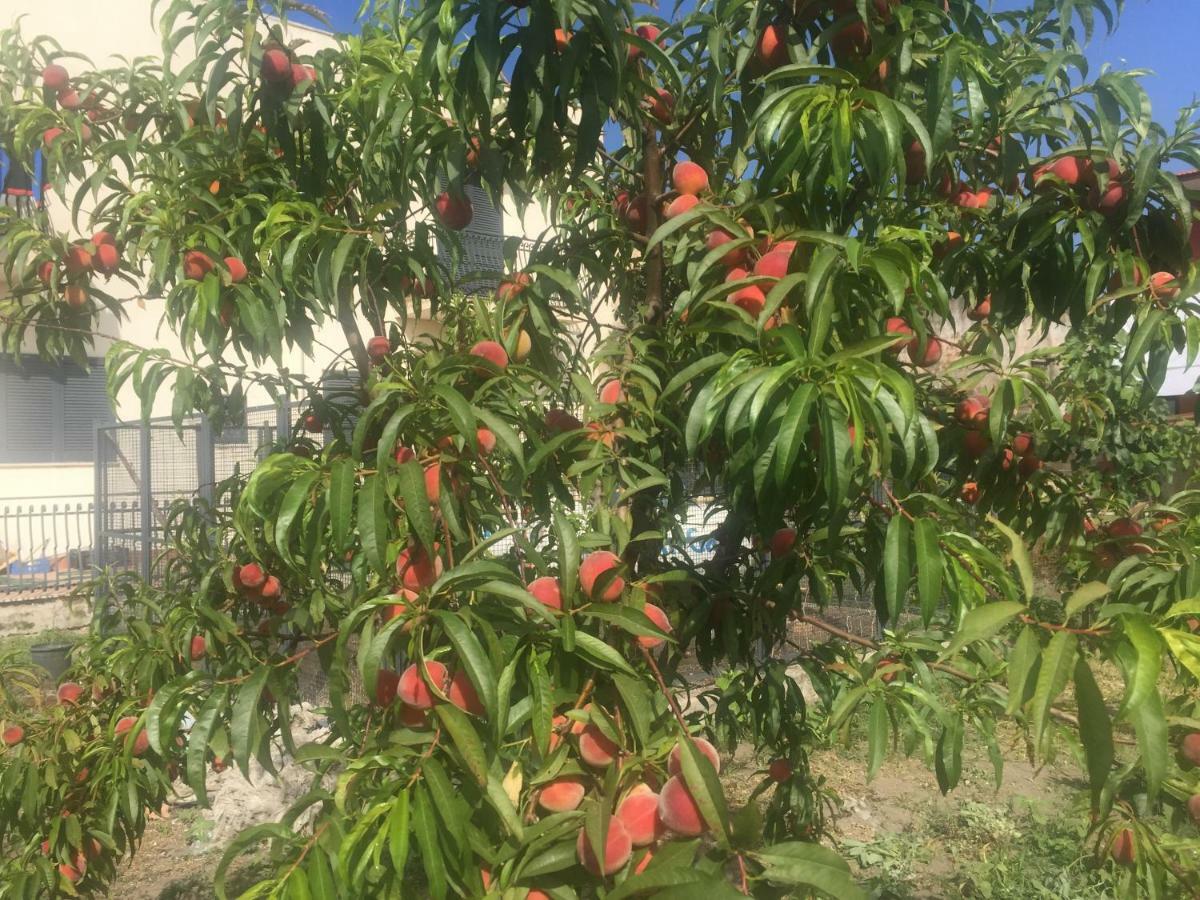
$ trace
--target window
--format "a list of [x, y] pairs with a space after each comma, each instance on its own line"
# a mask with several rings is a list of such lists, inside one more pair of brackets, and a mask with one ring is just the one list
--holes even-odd
[[96, 425], [115, 421], [107, 396], [103, 362], [91, 359], [87, 372], [72, 362], [54, 363], [27, 355], [18, 362], [9, 357], [0, 358], [0, 463], [36, 463], [91, 462], [94, 456], [94, 433]]

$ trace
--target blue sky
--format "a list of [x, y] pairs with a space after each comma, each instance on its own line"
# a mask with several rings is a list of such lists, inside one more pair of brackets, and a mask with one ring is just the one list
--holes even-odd
[[[1200, 0], [1126, 0], [1125, 11], [1116, 34], [1110, 37], [1102, 36], [1095, 39], [1088, 53], [1094, 71], [1107, 62], [1118, 68], [1144, 68], [1154, 70], [1144, 81], [1157, 120], [1169, 125], [1174, 121], [1176, 111], [1200, 94], [1200, 75], [1195, 61], [1200, 41]], [[308, 0], [327, 12], [336, 30], [354, 30], [354, 15], [360, 6], [360, 0]], [[995, 0], [998, 8], [1024, 6], [1023, 0]], [[668, 0], [663, 0], [659, 9], [669, 9], [673, 4]]]

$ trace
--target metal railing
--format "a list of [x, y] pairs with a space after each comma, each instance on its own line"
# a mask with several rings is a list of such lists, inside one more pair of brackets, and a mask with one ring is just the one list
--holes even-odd
[[91, 497], [63, 497], [59, 498], [17, 498], [0, 501], [0, 601], [20, 599], [19, 595], [38, 594], [50, 596], [65, 594], [75, 585], [90, 577], [93, 570], [93, 525], [95, 517], [94, 504]]

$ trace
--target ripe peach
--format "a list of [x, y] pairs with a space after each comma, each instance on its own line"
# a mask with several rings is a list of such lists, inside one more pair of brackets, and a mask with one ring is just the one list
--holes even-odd
[[76, 682], [69, 681], [63, 683], [58, 687], [56, 696], [59, 703], [73, 705], [77, 704], [83, 693], [83, 687]]
[[790, 254], [780, 251], [773, 251], [761, 257], [755, 264], [753, 268], [753, 275], [765, 276], [780, 279], [787, 275], [790, 261]]
[[633, 847], [644, 847], [652, 844], [663, 836], [665, 828], [658, 814], [659, 795], [649, 786], [643, 783], [638, 783], [617, 807], [614, 818], [620, 821], [627, 830]]
[[528, 587], [529, 592], [540, 602], [546, 606], [556, 609], [562, 609], [561, 589], [558, 579], [548, 576], [543, 576], [530, 583]]
[[961, 234], [955, 231], [948, 231], [945, 236], [945, 240], [937, 245], [934, 251], [937, 258], [942, 258], [962, 248], [965, 243], [964, 239]]
[[76, 883], [82, 879], [84, 871], [76, 866], [68, 863], [60, 863], [57, 868], [60, 875], [72, 884]]
[[52, 63], [43, 68], [41, 74], [43, 87], [56, 92], [66, 88], [69, 84], [69, 72], [61, 65]]
[[1076, 157], [1068, 156], [1036, 168], [1033, 173], [1035, 188], [1051, 183], [1046, 180], [1050, 175], [1060, 180], [1067, 186], [1075, 187], [1090, 170], [1090, 161], [1085, 161]]
[[114, 736], [121, 737], [128, 733], [137, 723], [137, 717], [133, 716], [125, 716], [118, 720], [114, 729]]
[[1169, 272], [1161, 271], [1151, 275], [1149, 281], [1149, 288], [1152, 297], [1156, 299], [1173, 299], [1179, 295], [1180, 291], [1175, 275]]
[[977, 459], [982, 457], [991, 446], [990, 439], [985, 432], [979, 431], [969, 431], [964, 437], [963, 441], [965, 453], [972, 458]]
[[910, 343], [907, 348], [908, 356], [914, 365], [925, 368], [933, 366], [940, 360], [942, 353], [942, 346], [936, 337], [928, 337], [923, 350], [916, 341]]
[[981, 321], [985, 320], [990, 316], [991, 308], [991, 295], [987, 294], [975, 307], [967, 311], [967, 317], [974, 321]]
[[45, 130], [42, 136], [44, 146], [49, 146], [58, 138], [65, 133], [62, 128], [52, 127]]
[[669, 203], [664, 212], [664, 217], [669, 220], [677, 217], [689, 211], [700, 203], [699, 198], [694, 195], [688, 194], [681, 194]]
[[[694, 745], [711, 763], [718, 774], [721, 770], [721, 761], [717, 750], [709, 741], [700, 737], [692, 737], [692, 741]], [[677, 743], [670, 753], [668, 760], [668, 772], [672, 775], [680, 775], [682, 771], [682, 763], [681, 759], [682, 749], [681, 744]]]
[[1187, 803], [1188, 813], [1194, 825], [1200, 825], [1200, 794], [1194, 794], [1189, 799]]
[[560, 54], [566, 51], [572, 38], [572, 34], [564, 29], [555, 29], [554, 34], [555, 51]]
[[980, 499], [980, 490], [978, 484], [973, 481], [968, 481], [963, 484], [960, 491], [960, 495], [963, 501], [969, 504], [974, 504]]
[[757, 317], [765, 308], [766, 296], [758, 285], [746, 285], [732, 292], [728, 298], [730, 302], [743, 310], [753, 317]]
[[609, 876], [620, 870], [628, 861], [632, 853], [632, 845], [630, 835], [620, 820], [614, 817], [609, 819], [608, 829], [605, 839], [603, 864], [598, 860], [587, 836], [585, 828], [581, 828], [577, 840], [577, 855], [582, 865], [592, 874], [597, 877]]
[[1111, 181], [1096, 202], [1096, 209], [1106, 216], [1111, 216], [1121, 211], [1126, 199], [1126, 191], [1124, 185], [1117, 181]]
[[473, 207], [469, 198], [452, 196], [449, 192], [443, 192], [436, 198], [435, 207], [438, 218], [444, 226], [452, 230], [461, 230], [467, 227], [473, 219]]
[[830, 43], [834, 57], [839, 65], [863, 57], [869, 51], [871, 43], [869, 32], [865, 23], [859, 21], [847, 25], [837, 32]]
[[86, 286], [78, 283], [68, 284], [64, 289], [64, 301], [73, 308], [80, 308], [87, 304], [88, 296], [88, 291]]
[[789, 63], [790, 59], [788, 51], [786, 26], [772, 23], [767, 25], [760, 34], [755, 45], [754, 57], [760, 71], [772, 71]]
[[236, 257], [230, 256], [224, 258], [224, 263], [228, 273], [230, 283], [241, 283], [246, 279], [248, 272], [247, 268], [242, 260]]
[[1113, 860], [1121, 865], [1128, 866], [1134, 865], [1137, 853], [1132, 830], [1128, 828], [1123, 828], [1116, 832], [1110, 844], [1110, 854]]
[[[1139, 523], [1127, 517], [1121, 517], [1110, 523], [1107, 528], [1108, 535], [1113, 538], [1120, 539], [1136, 537], [1142, 535], [1142, 528]], [[1200, 743], [1200, 737], [1197, 742]]]
[[92, 256], [92, 266], [96, 272], [107, 275], [115, 274], [118, 270], [120, 261], [119, 253], [113, 244], [103, 244], [96, 247], [96, 252]]
[[[667, 614], [657, 605], [650, 603], [646, 603], [643, 608], [643, 612], [652, 622], [657, 627], [664, 632], [669, 633], [673, 630]], [[645, 635], [637, 637], [637, 643], [642, 647], [648, 649], [655, 649], [665, 643], [665, 639]]]
[[540, 808], [549, 813], [569, 812], [578, 808], [586, 793], [586, 785], [584, 779], [579, 776], [568, 776], [558, 778], [541, 788], [538, 793], [537, 803]]
[[400, 710], [398, 716], [400, 723], [409, 728], [419, 730], [428, 728], [430, 723], [430, 714], [428, 710], [422, 709], [418, 709], [401, 704]]
[[313, 412], [303, 416], [302, 423], [304, 430], [311, 433], [320, 434], [324, 431], [324, 424], [321, 418]]
[[0, 741], [7, 747], [15, 746], [23, 740], [24, 736], [24, 729], [20, 726], [14, 725], [6, 728], [0, 734]]
[[906, 150], [905, 154], [906, 176], [906, 182], [911, 185], [916, 184], [923, 180], [927, 174], [927, 156], [923, 146], [919, 141], [913, 141]]
[[59, 105], [63, 108], [69, 110], [77, 110], [82, 104], [82, 99], [76, 91], [68, 87], [59, 91], [56, 98]]
[[[470, 354], [486, 361], [496, 368], [504, 369], [509, 361], [508, 356], [502, 345], [495, 341], [489, 340], [481, 340], [470, 348]], [[489, 370], [485, 367], [478, 367], [477, 371], [488, 374]]]
[[770, 551], [772, 558], [777, 560], [791, 553], [797, 539], [797, 533], [795, 529], [785, 527], [777, 530], [770, 539]]
[[1200, 732], [1191, 732], [1184, 737], [1181, 742], [1179, 748], [1180, 757], [1192, 767], [1200, 767]]
[[316, 71], [314, 67], [296, 63], [291, 64], [291, 84], [293, 88], [306, 88], [308, 84], [316, 81]]
[[[521, 363], [525, 361], [531, 352], [532, 346], [531, 336], [524, 330], [518, 331], [516, 346], [513, 354], [513, 358], [516, 362]], [[505, 336], [507, 341], [507, 332]]]
[[1032, 434], [1028, 433], [1020, 433], [1013, 440], [1012, 447], [1016, 455], [1025, 456], [1032, 452], [1034, 448], [1034, 438]]
[[255, 589], [262, 587], [266, 579], [266, 574], [258, 563], [250, 562], [235, 569], [234, 579], [242, 588]]
[[91, 242], [97, 247], [107, 245], [116, 246], [115, 239], [111, 233], [105, 230], [101, 230], [94, 233], [91, 238]]
[[709, 176], [705, 169], [697, 163], [690, 161], [681, 161], [675, 165], [672, 174], [672, 183], [676, 191], [683, 195], [698, 195], [709, 188]]
[[624, 398], [624, 394], [620, 380], [611, 380], [602, 386], [599, 392], [599, 399], [601, 403], [612, 404], [617, 404], [623, 402]]
[[392, 670], [382, 668], [377, 671], [376, 683], [374, 693], [374, 701], [377, 706], [386, 707], [392, 704], [395, 700], [400, 679], [400, 675]]
[[594, 724], [588, 722], [578, 736], [579, 756], [588, 765], [598, 768], [606, 767], [616, 760], [619, 753], [619, 746], [609, 738]]
[[386, 359], [390, 352], [391, 348], [389, 339], [385, 336], [377, 335], [369, 339], [366, 350], [371, 361], [375, 363], [379, 363]]
[[768, 774], [771, 779], [778, 783], [782, 783], [788, 781], [792, 777], [793, 769], [789, 761], [783, 758], [772, 760], [768, 767]]
[[[437, 700], [426, 681], [421, 676], [416, 664], [412, 664], [400, 675], [397, 687], [397, 695], [406, 705], [419, 709], [430, 709]], [[435, 660], [427, 660], [425, 664], [425, 673], [429, 681], [438, 686], [439, 690], [445, 690], [448, 677], [448, 671], [445, 665]]]
[[413, 591], [419, 591], [432, 585], [443, 573], [443, 564], [440, 556], [435, 555], [431, 557], [421, 545], [413, 545], [402, 550], [396, 559], [396, 572], [404, 587]]
[[644, 232], [648, 215], [648, 203], [645, 196], [640, 195], [630, 200], [627, 196], [625, 201], [621, 202], [621, 195], [618, 194], [617, 213], [627, 227], [639, 233]]
[[707, 827], [697, 803], [681, 777], [674, 775], [667, 780], [659, 794], [658, 814], [661, 821], [669, 830], [685, 837], [695, 837], [703, 834]]
[[1020, 460], [1018, 467], [1019, 474], [1024, 478], [1028, 478], [1041, 469], [1043, 464], [1041, 459], [1032, 453], [1023, 456]]
[[264, 81], [275, 86], [290, 85], [292, 81], [292, 63], [286, 51], [279, 48], [273, 48], [265, 51], [262, 58], [260, 70]]
[[52, 261], [46, 260], [41, 263], [37, 269], [37, 277], [44, 285], [49, 286], [52, 282], [55, 270], [55, 265]]
[[659, 38], [661, 31], [657, 26], [648, 23], [646, 24], [638, 25], [634, 31], [637, 35], [647, 41], [654, 43], [659, 43]]
[[82, 245], [73, 245], [67, 251], [62, 260], [66, 273], [70, 276], [77, 276], [82, 275], [92, 268], [92, 255]]
[[441, 463], [435, 462], [424, 468], [424, 483], [425, 491], [431, 503], [437, 503], [440, 497]]
[[465, 712], [477, 716], [483, 716], [486, 710], [476, 690], [467, 673], [464, 669], [459, 669], [450, 680], [447, 690], [447, 696], [452, 704]]
[[[582, 561], [579, 568], [579, 580], [584, 593], [595, 601], [612, 602], [619, 600], [625, 585], [624, 579], [617, 575], [602, 581], [602, 575], [619, 570], [620, 560], [613, 552], [601, 550], [588, 554]], [[604, 584], [602, 592], [598, 597], [595, 593], [599, 582]]]
[[675, 98], [671, 92], [663, 88], [658, 88], [655, 93], [655, 97], [647, 102], [648, 110], [652, 116], [664, 125], [670, 124], [673, 117]]
[[206, 640], [204, 636], [198, 634], [193, 636], [190, 643], [189, 652], [192, 661], [197, 661], [203, 658], [206, 654]]
[[[722, 229], [710, 231], [706, 239], [706, 249], [712, 251], [735, 240], [734, 236]], [[730, 267], [740, 266], [746, 262], [747, 248], [729, 250], [720, 260], [721, 264]]]
[[531, 276], [524, 272], [517, 272], [507, 276], [501, 280], [496, 292], [497, 299], [503, 301], [514, 299], [528, 287], [532, 282]]
[[476, 429], [476, 440], [480, 453], [484, 456], [488, 456], [495, 450], [497, 439], [494, 433], [489, 429], [485, 427], [480, 427]]
[[974, 395], [959, 402], [956, 407], [955, 416], [960, 423], [966, 427], [981, 428], [986, 424], [990, 407], [990, 399], [983, 395]]
[[202, 280], [214, 267], [213, 261], [207, 253], [197, 250], [189, 250], [184, 253], [182, 269], [185, 278], [193, 280]]
[[[916, 334], [904, 318], [894, 316], [887, 319], [884, 324], [884, 332], [888, 335], [900, 335], [912, 338]], [[889, 348], [889, 352], [898, 353], [907, 345], [898, 343]]]
[[1001, 469], [1007, 471], [1011, 469], [1015, 461], [1015, 455], [1011, 449], [1012, 448], [1005, 448], [1000, 451], [999, 457]]

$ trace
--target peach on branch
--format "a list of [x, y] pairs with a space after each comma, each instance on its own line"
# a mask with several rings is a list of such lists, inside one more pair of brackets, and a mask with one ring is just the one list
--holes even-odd
[[976, 459], [981, 458], [987, 451], [991, 445], [990, 439], [986, 433], [982, 431], [970, 431], [964, 437], [963, 442], [965, 451], [969, 457]]
[[1137, 857], [1134, 835], [1131, 829], [1123, 828], [1115, 833], [1110, 843], [1110, 855], [1115, 862], [1124, 866], [1133, 866]]
[[[669, 633], [673, 630], [667, 614], [657, 605], [647, 602], [643, 608], [643, 612], [659, 630]], [[655, 649], [665, 643], [665, 639], [657, 637], [643, 635], [637, 637], [637, 643], [642, 647], [648, 649]]]
[[118, 272], [120, 261], [119, 254], [116, 247], [109, 242], [96, 247], [96, 251], [92, 256], [92, 265], [94, 270], [101, 274], [110, 275]]
[[865, 23], [860, 21], [846, 25], [836, 33], [830, 43], [834, 57], [839, 65], [862, 58], [869, 52], [871, 44], [870, 35]]
[[69, 247], [63, 258], [62, 263], [68, 276], [79, 276], [88, 272], [92, 267], [92, 256], [83, 245], [76, 244]]
[[68, 87], [58, 92], [56, 98], [59, 105], [63, 108], [69, 110], [76, 110], [82, 105], [83, 101], [78, 92]]
[[1200, 766], [1200, 732], [1189, 732], [1181, 741], [1179, 747], [1179, 754], [1181, 761], [1194, 768]]
[[[715, 250], [735, 240], [735, 237], [723, 229], [716, 229], [708, 233], [705, 244], [709, 251]], [[747, 260], [747, 248], [732, 249], [725, 253], [720, 259], [721, 264], [727, 267], [737, 267], [743, 265]]]
[[675, 165], [672, 174], [672, 183], [676, 191], [681, 195], [698, 195], [709, 188], [709, 176], [705, 169], [697, 163], [690, 161], [681, 161]]
[[497, 289], [496, 295], [498, 300], [505, 301], [513, 299], [520, 295], [532, 282], [531, 276], [524, 272], [515, 272], [502, 279]]
[[44, 285], [49, 286], [52, 282], [56, 267], [52, 261], [46, 260], [39, 264], [37, 268], [37, 277]]
[[396, 561], [396, 572], [404, 587], [412, 591], [419, 591], [434, 584], [443, 572], [443, 564], [441, 558], [436, 553], [431, 557], [424, 547], [418, 544], [414, 544], [400, 551]]
[[1026, 456], [1034, 451], [1034, 436], [1030, 433], [1024, 432], [1019, 434], [1013, 439], [1012, 446], [1015, 453], [1020, 456]]
[[670, 124], [673, 117], [675, 102], [674, 94], [663, 88], [657, 88], [653, 98], [647, 101], [647, 108], [651, 115], [661, 123], [665, 125]]
[[1051, 176], [1069, 187], [1076, 187], [1091, 171], [1090, 160], [1086, 160], [1073, 156], [1067, 156], [1035, 168], [1032, 175], [1035, 188], [1040, 188], [1055, 183], [1049, 180]]
[[1194, 825], [1200, 825], [1200, 794], [1194, 794], [1188, 799], [1187, 806], [1189, 816]]
[[192, 637], [189, 649], [189, 653], [191, 661], [198, 661], [204, 658], [206, 654], [206, 640], [204, 636], [197, 634]]
[[302, 420], [302, 425], [305, 431], [310, 433], [319, 434], [323, 433], [325, 426], [321, 418], [316, 413], [307, 413]]
[[[489, 340], [482, 340], [471, 346], [469, 354], [484, 360], [497, 369], [505, 369], [509, 361], [507, 353], [502, 345], [495, 341]], [[486, 374], [489, 370], [485, 367], [480, 367], [476, 370]]]
[[1111, 522], [1106, 529], [1109, 537], [1116, 539], [1122, 539], [1136, 537], [1142, 535], [1142, 529], [1141, 525], [1132, 519], [1127, 517], [1120, 517]]
[[418, 709], [430, 709], [438, 699], [429, 686], [429, 681], [437, 686], [438, 690], [444, 692], [448, 682], [448, 670], [444, 664], [435, 660], [427, 660], [424, 664], [425, 677], [423, 679], [417, 664], [409, 665], [399, 677], [396, 693], [400, 700], [409, 706]]
[[[717, 750], [709, 741], [701, 737], [694, 737], [690, 739], [693, 744], [710, 762], [717, 773], [721, 772], [721, 761]], [[668, 772], [672, 775], [680, 775], [682, 771], [682, 745], [680, 741], [672, 750], [668, 758]]]
[[607, 737], [593, 722], [584, 725], [578, 736], [579, 757], [588, 765], [597, 768], [602, 768], [608, 766], [616, 760], [619, 754], [619, 746]]
[[375, 363], [379, 363], [386, 359], [391, 351], [390, 341], [387, 337], [380, 335], [375, 335], [368, 340], [367, 345], [367, 353], [370, 360]]
[[625, 585], [624, 579], [617, 574], [621, 563], [619, 557], [609, 551], [601, 550], [588, 554], [582, 561], [579, 568], [579, 580], [584, 593], [594, 600], [613, 603], [619, 599]]
[[450, 680], [447, 690], [447, 696], [452, 704], [465, 712], [477, 716], [482, 716], [486, 711], [474, 685], [464, 669], [458, 669]]
[[607, 833], [604, 838], [604, 857], [603, 862], [597, 859], [595, 852], [587, 836], [585, 828], [581, 828], [577, 840], [577, 855], [583, 867], [596, 877], [610, 876], [620, 870], [628, 861], [632, 853], [632, 845], [630, 836], [621, 821], [615, 817], [609, 819]]
[[528, 590], [531, 595], [545, 606], [555, 609], [562, 609], [561, 589], [558, 579], [548, 576], [542, 576], [528, 584]]
[[215, 267], [212, 258], [205, 252], [198, 250], [189, 250], [184, 253], [182, 267], [185, 278], [193, 280], [201, 280]]
[[914, 365], [924, 368], [933, 367], [942, 357], [942, 344], [936, 337], [927, 337], [923, 348], [917, 341], [910, 342], [907, 348], [909, 358]]
[[224, 258], [224, 263], [228, 274], [229, 282], [233, 284], [241, 283], [246, 279], [248, 272], [247, 268], [243, 261], [237, 257], [229, 256]]
[[85, 874], [86, 866], [78, 864], [82, 863], [82, 857], [77, 857], [75, 864], [69, 863], [60, 863], [57, 868], [58, 872], [64, 879], [73, 884], [79, 882]]
[[791, 779], [793, 772], [792, 766], [788, 760], [780, 758], [771, 761], [768, 767], [768, 776], [774, 781], [778, 783], [782, 783]]
[[64, 301], [70, 306], [74, 308], [80, 308], [86, 305], [88, 298], [88, 289], [86, 285], [81, 283], [73, 283], [67, 285], [64, 289]]
[[972, 395], [959, 402], [956, 407], [955, 416], [960, 423], [966, 427], [980, 428], [986, 424], [990, 407], [990, 399], [984, 395]]
[[658, 814], [661, 821], [669, 830], [683, 837], [696, 837], [704, 833], [707, 827], [695, 798], [679, 775], [674, 775], [667, 780], [659, 794]]
[[753, 274], [757, 276], [763, 276], [780, 279], [787, 275], [790, 262], [790, 254], [784, 251], [774, 250], [764, 255], [757, 260], [753, 268]]
[[462, 196], [455, 196], [443, 191], [435, 200], [435, 209], [439, 220], [446, 227], [452, 230], [461, 230], [467, 227], [473, 219], [473, 207], [469, 198]]
[[772, 558], [778, 560], [790, 554], [797, 540], [797, 533], [795, 529], [788, 527], [777, 529], [770, 539], [770, 551]]
[[60, 685], [57, 690], [56, 695], [57, 699], [60, 704], [71, 705], [77, 704], [83, 693], [83, 687], [76, 682], [72, 681], [68, 681]]
[[314, 67], [307, 65], [296, 63], [291, 64], [291, 84], [293, 88], [298, 88], [303, 90], [316, 81], [316, 71]]
[[43, 144], [48, 147], [64, 133], [64, 129], [57, 127], [52, 127], [45, 130], [42, 135]]
[[967, 316], [974, 321], [982, 321], [989, 318], [991, 311], [991, 294], [987, 294], [976, 306], [967, 311]]
[[617, 404], [624, 401], [624, 394], [620, 380], [613, 379], [607, 382], [602, 386], [599, 392], [599, 399], [601, 403], [610, 404]]
[[640, 783], [634, 787], [617, 807], [614, 818], [620, 821], [625, 827], [629, 835], [633, 847], [643, 847], [651, 845], [663, 836], [665, 828], [658, 814], [659, 795], [647, 784]]
[[[904, 318], [894, 316], [888, 318], [884, 324], [884, 330], [885, 334], [903, 336], [913, 339], [916, 333]], [[890, 352], [899, 353], [907, 344], [898, 343], [889, 348]]]
[[1176, 276], [1171, 272], [1160, 271], [1151, 275], [1149, 281], [1149, 287], [1151, 295], [1154, 299], [1174, 299], [1179, 295], [1180, 291]]
[[244, 588], [255, 590], [263, 587], [267, 577], [259, 563], [252, 562], [246, 564], [235, 570], [234, 576], [236, 582]]
[[485, 427], [480, 427], [476, 429], [476, 441], [481, 455], [486, 456], [490, 455], [495, 449], [497, 443], [497, 439], [494, 433], [489, 429]]
[[263, 55], [260, 66], [260, 71], [264, 81], [276, 87], [292, 85], [292, 62], [285, 50], [276, 47], [266, 50]]
[[5, 728], [0, 735], [0, 741], [7, 747], [15, 746], [23, 741], [25, 732], [21, 726], [13, 725]]
[[664, 217], [669, 220], [678, 217], [691, 210], [701, 202], [695, 195], [687, 194], [681, 194], [669, 203], [664, 212]]
[[974, 504], [980, 499], [980, 490], [978, 484], [973, 481], [968, 481], [963, 484], [960, 493], [961, 499], [968, 504]]
[[52, 63], [46, 66], [42, 69], [41, 75], [43, 87], [56, 92], [60, 91], [68, 87], [70, 79], [68, 71], [61, 65]]
[[554, 30], [554, 41], [555, 51], [560, 54], [565, 52], [569, 46], [573, 36], [569, 31], [560, 28]]
[[426, 466], [423, 472], [425, 492], [431, 503], [437, 503], [440, 496], [441, 470], [441, 464], [437, 461]]
[[550, 782], [539, 790], [537, 800], [538, 806], [546, 812], [553, 813], [569, 812], [578, 808], [586, 793], [586, 784], [583, 778], [579, 776], [564, 776]]
[[776, 23], [771, 23], [766, 26], [760, 34], [755, 45], [754, 58], [760, 71], [772, 71], [790, 63], [790, 58], [788, 53], [786, 25]]
[[905, 152], [906, 180], [909, 185], [917, 184], [927, 176], [927, 155], [923, 146], [919, 140], [911, 143]]

